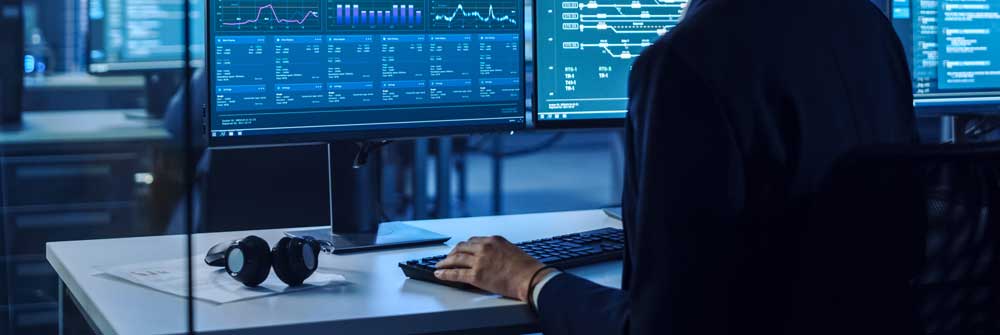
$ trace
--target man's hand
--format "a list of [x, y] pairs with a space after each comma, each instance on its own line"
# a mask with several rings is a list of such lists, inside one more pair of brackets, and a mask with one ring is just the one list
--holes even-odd
[[[536, 260], [502, 237], [494, 236], [492, 237], [474, 237], [465, 242], [460, 242], [445, 259], [438, 263], [435, 275], [439, 279], [466, 283], [497, 294], [526, 301], [530, 298], [528, 290], [530, 277], [545, 265]], [[540, 281], [552, 269], [548, 269], [536, 276], [535, 281]]]

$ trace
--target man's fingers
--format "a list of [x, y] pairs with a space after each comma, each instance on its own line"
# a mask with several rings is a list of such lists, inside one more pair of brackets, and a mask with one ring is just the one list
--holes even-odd
[[471, 237], [469, 240], [470, 243], [476, 244], [480, 244], [492, 242], [504, 242], [507, 240], [503, 237], [498, 235], [492, 236], [481, 236]]
[[458, 243], [454, 249], [453, 248], [452, 254], [466, 253], [471, 254], [475, 254], [481, 252], [483, 247], [482, 245], [477, 243], [473, 243], [471, 239], [467, 242], [462, 242]]
[[435, 271], [435, 276], [439, 279], [448, 281], [461, 282], [470, 284], [474, 284], [474, 274], [473, 270], [469, 269], [440, 269]]
[[475, 257], [471, 254], [458, 252], [460, 253], [453, 253], [449, 255], [443, 260], [436, 264], [436, 267], [441, 268], [470, 268], [475, 261]]
[[496, 235], [492, 236], [487, 236], [489, 237], [479, 236], [470, 238], [468, 242], [475, 245], [498, 244], [509, 243], [504, 237]]

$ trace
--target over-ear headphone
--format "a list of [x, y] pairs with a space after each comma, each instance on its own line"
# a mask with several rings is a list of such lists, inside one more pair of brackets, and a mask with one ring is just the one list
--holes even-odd
[[225, 267], [227, 273], [233, 278], [247, 286], [254, 287], [262, 283], [268, 276], [272, 267], [280, 280], [291, 286], [301, 285], [318, 267], [318, 258], [321, 248], [320, 243], [311, 237], [283, 237], [272, 249], [264, 239], [252, 235], [242, 239], [218, 244], [212, 247], [206, 255], [205, 261], [209, 266]]

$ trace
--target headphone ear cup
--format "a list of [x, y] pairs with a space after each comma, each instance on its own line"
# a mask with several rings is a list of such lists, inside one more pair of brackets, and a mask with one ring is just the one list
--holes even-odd
[[310, 248], [307, 250], [303, 250], [302, 254], [305, 258], [303, 263], [307, 266], [307, 268], [311, 273], [318, 269], [318, 263], [319, 255], [322, 249], [321, 243], [313, 238], [311, 237], [305, 237], [304, 240], [303, 248]]
[[259, 237], [251, 235], [232, 244], [227, 250], [225, 256], [226, 270], [229, 275], [238, 281], [249, 287], [256, 287], [265, 280], [269, 276], [272, 261], [267, 242]]
[[291, 286], [301, 285], [315, 270], [315, 257], [311, 258], [312, 262], [310, 265], [305, 262], [311, 260], [303, 256], [305, 251], [311, 250], [311, 247], [305, 250], [306, 240], [298, 238], [283, 237], [272, 250], [273, 265], [275, 272], [282, 281]]

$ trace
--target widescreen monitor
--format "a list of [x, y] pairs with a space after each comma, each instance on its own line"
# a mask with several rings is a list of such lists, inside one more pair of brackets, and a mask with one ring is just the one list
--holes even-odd
[[210, 145], [321, 140], [385, 139], [521, 129], [525, 126], [523, 0], [208, 0], [209, 35], [208, 64], [210, 93], [208, 131]]
[[[88, 71], [96, 74], [130, 72], [147, 72], [167, 70], [178, 70], [183, 68], [184, 48], [184, 17], [183, 12], [184, 0], [90, 0], [88, 4]], [[192, 66], [197, 67], [201, 65], [204, 52], [204, 0], [191, 0], [191, 44]]]
[[[627, 78], [632, 64], [641, 51], [677, 24], [686, 5], [686, 0], [585, 0], [581, 1], [536, 1], [535, 20], [536, 101], [534, 105], [536, 124], [542, 128], [555, 128], [605, 126], [620, 126], [626, 113]], [[914, 104], [919, 114], [1000, 113], [1000, 0], [874, 0], [891, 20], [905, 48], [912, 73]]]
[[551, 127], [598, 126], [622, 126], [626, 114], [628, 77], [633, 63], [643, 50], [677, 25], [688, 0], [583, 0], [579, 1], [536, 1], [534, 11], [536, 79], [535, 124], [541, 128]]
[[1000, 0], [891, 0], [884, 5], [906, 50], [912, 73], [914, 104], [918, 112], [969, 113], [1000, 113]]

